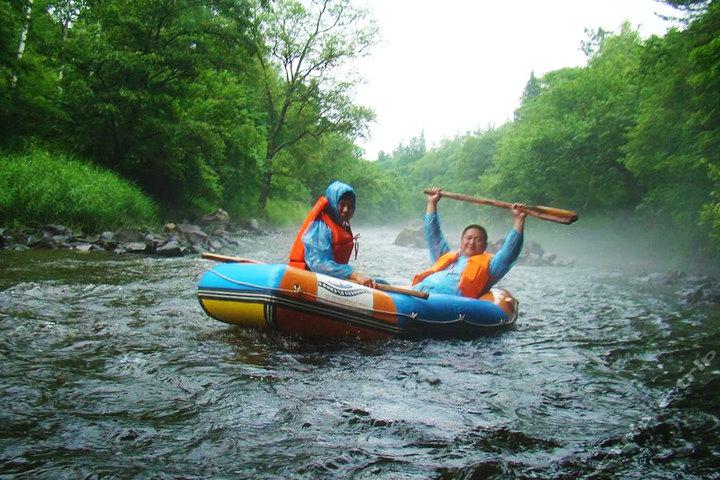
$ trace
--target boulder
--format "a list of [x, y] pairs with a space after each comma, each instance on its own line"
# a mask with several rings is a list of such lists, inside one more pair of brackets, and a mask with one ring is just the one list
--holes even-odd
[[119, 243], [115, 239], [115, 234], [109, 231], [105, 231], [100, 234], [97, 242], [92, 242], [95, 244], [106, 250], [112, 250], [116, 249]]
[[130, 253], [145, 253], [148, 249], [148, 248], [145, 242], [130, 242], [121, 244], [119, 248], [125, 252]]
[[418, 248], [427, 248], [427, 243], [425, 237], [424, 228], [415, 229], [411, 228], [406, 228], [400, 231], [393, 243], [394, 245]]
[[31, 234], [27, 236], [25, 243], [26, 247], [37, 249], [52, 249], [55, 244], [52, 238], [49, 234]]
[[89, 243], [77, 243], [79, 244], [75, 245], [74, 249], [81, 252], [89, 252], [93, 247], [93, 245]]
[[70, 242], [75, 238], [70, 235], [54, 235], [51, 237], [53, 242], [56, 246], [60, 246], [62, 244], [66, 244]]
[[183, 238], [188, 242], [192, 244], [197, 244], [204, 245], [208, 240], [208, 235], [197, 225], [185, 223], [176, 225], [176, 231], [179, 237]]
[[180, 243], [176, 240], [172, 239], [163, 245], [159, 246], [156, 250], [155, 253], [162, 256], [173, 257], [179, 256], [183, 256], [186, 252], [186, 248], [180, 245]]
[[222, 225], [226, 225], [229, 221], [229, 214], [224, 210], [219, 208], [211, 213], [201, 216], [200, 222], [205, 225], [218, 224]]
[[254, 218], [252, 218], [247, 220], [244, 224], [244, 228], [252, 232], [260, 232], [260, 228], [258, 220]]
[[71, 236], [73, 235], [72, 231], [67, 227], [63, 225], [55, 224], [49, 224], [41, 227], [40, 230], [49, 234], [52, 236], [56, 235]]
[[145, 242], [145, 233], [135, 230], [122, 229], [116, 232], [115, 232], [113, 240], [116, 242], [121, 244], [126, 243], [130, 243]]
[[542, 258], [545, 253], [544, 249], [536, 242], [531, 241], [525, 246], [524, 250], [529, 254], [534, 254]]

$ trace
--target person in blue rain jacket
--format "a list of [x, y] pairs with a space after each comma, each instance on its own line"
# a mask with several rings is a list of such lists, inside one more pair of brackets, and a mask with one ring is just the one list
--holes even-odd
[[439, 293], [478, 298], [489, 291], [510, 269], [522, 250], [524, 227], [526, 213], [522, 210], [523, 204], [515, 203], [511, 211], [513, 216], [513, 228], [508, 234], [502, 247], [495, 255], [485, 252], [487, 244], [487, 232], [483, 227], [474, 224], [466, 227], [462, 233], [459, 251], [451, 251], [441, 231], [437, 209], [437, 205], [441, 197], [439, 189], [433, 188], [428, 196], [428, 202], [425, 218], [425, 230], [431, 259], [434, 263], [430, 268], [415, 276], [413, 280], [413, 289], [430, 293]]
[[320, 197], [308, 214], [296, 237], [290, 252], [289, 265], [342, 279], [346, 279], [366, 286], [375, 287], [377, 283], [372, 278], [356, 270], [348, 264], [353, 251], [357, 252], [357, 237], [353, 235], [350, 225], [350, 220], [354, 215], [356, 203], [356, 195], [352, 187], [339, 181], [334, 181], [327, 188], [324, 196]]

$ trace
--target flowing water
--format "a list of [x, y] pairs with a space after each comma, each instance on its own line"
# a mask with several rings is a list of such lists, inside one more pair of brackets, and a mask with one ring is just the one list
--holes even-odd
[[[686, 303], [675, 285], [643, 281], [639, 273], [614, 267], [515, 267], [501, 283], [521, 301], [517, 328], [475, 339], [396, 340], [366, 343], [308, 340], [244, 330], [211, 320], [202, 312], [195, 295], [197, 278], [212, 263], [196, 258], [165, 259], [108, 254], [34, 251], [0, 253], [0, 478], [376, 478], [399, 479], [516, 478], [720, 478], [719, 402], [720, 366], [720, 307]], [[357, 265], [398, 285], [428, 263], [426, 251], [391, 245], [397, 230], [365, 229]], [[289, 235], [272, 234], [243, 240], [235, 250], [222, 253], [279, 262], [291, 244]]]

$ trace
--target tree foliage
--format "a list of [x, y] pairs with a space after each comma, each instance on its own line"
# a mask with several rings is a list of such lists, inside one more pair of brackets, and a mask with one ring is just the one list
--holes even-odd
[[325, 135], [339, 133], [351, 136], [361, 133], [364, 124], [372, 118], [372, 111], [351, 103], [350, 94], [356, 82], [349, 78], [346, 66], [348, 62], [363, 55], [376, 40], [377, 28], [367, 12], [352, 5], [349, 0], [310, 0], [305, 3], [295, 0], [277, 0], [259, 18], [258, 58], [262, 67], [267, 116], [266, 132], [267, 140], [262, 166], [263, 177], [259, 203], [263, 209], [271, 191], [272, 179], [277, 170], [273, 162], [278, 154], [309, 137], [319, 138]]
[[[220, 206], [242, 217], [261, 213], [269, 195], [304, 199], [317, 181], [297, 174], [304, 166], [296, 160], [320, 158], [325, 135], [338, 135], [349, 147], [372, 115], [368, 109], [354, 104], [351, 98], [354, 82], [344, 69], [371, 46], [377, 31], [368, 13], [353, 7], [348, 0], [299, 1], [227, 0], [0, 0], [0, 87], [0, 148], [7, 151], [43, 147], [80, 156], [132, 180], [162, 205], [167, 212], [192, 216]], [[304, 152], [294, 160], [294, 172], [285, 173], [297, 177], [295, 182], [271, 181], [277, 155]]]
[[415, 216], [424, 207], [422, 188], [434, 185], [453, 191], [576, 209], [582, 214], [634, 210], [634, 222], [661, 225], [688, 242], [689, 248], [712, 245], [720, 255], [720, 18], [718, 0], [666, 0], [686, 16], [684, 26], [644, 40], [626, 23], [618, 33], [591, 29], [581, 47], [588, 57], [586, 66], [530, 75], [512, 122], [446, 140], [428, 149], [423, 132], [372, 162], [364, 161], [354, 141], [363, 134], [373, 112], [351, 101], [356, 81], [351, 62], [367, 53], [377, 39], [377, 28], [369, 13], [345, 0], [0, 0], [0, 149], [7, 151], [39, 148], [76, 155], [131, 180], [160, 203], [164, 211], [194, 215], [220, 206], [239, 216], [257, 215], [271, 204], [275, 217], [294, 222], [334, 178], [353, 184], [359, 195], [358, 219], [388, 222]]
[[679, 239], [676, 245], [687, 253], [710, 252], [720, 259], [720, 109], [720, 1], [667, 1], [686, 13], [686, 27], [644, 40], [626, 23], [618, 33], [588, 30], [588, 39], [580, 45], [588, 57], [587, 66], [551, 71], [540, 77], [531, 72], [513, 121], [497, 129], [454, 138], [416, 157], [408, 156], [402, 144], [393, 154], [381, 154], [379, 162], [418, 188], [434, 185], [467, 193], [575, 209], [583, 215], [635, 211], [630, 222], [662, 229], [663, 234]]

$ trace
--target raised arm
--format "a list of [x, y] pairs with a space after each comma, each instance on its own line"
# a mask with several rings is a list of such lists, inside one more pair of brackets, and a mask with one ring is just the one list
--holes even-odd
[[490, 265], [491, 284], [498, 282], [510, 269], [521, 253], [524, 237], [524, 225], [527, 214], [520, 209], [525, 205], [518, 203], [514, 203], [511, 211], [513, 218], [513, 228], [508, 234], [501, 249], [493, 256]]
[[424, 222], [426, 239], [428, 246], [431, 259], [433, 262], [443, 254], [449, 251], [450, 249], [442, 233], [437, 212], [437, 205], [440, 199], [440, 189], [436, 188], [430, 189], [432, 193], [428, 195], [428, 200]]

